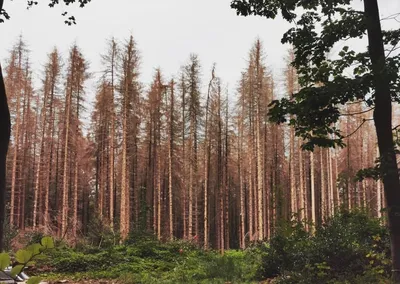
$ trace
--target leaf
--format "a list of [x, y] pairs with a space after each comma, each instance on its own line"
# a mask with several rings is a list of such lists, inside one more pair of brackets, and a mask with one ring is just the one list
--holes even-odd
[[44, 247], [40, 244], [31, 244], [33, 245], [29, 245], [26, 249], [26, 250], [31, 251], [33, 255], [36, 255], [40, 253], [40, 250]]
[[0, 270], [3, 270], [10, 265], [10, 256], [6, 253], [1, 253], [0, 256]]
[[15, 278], [17, 275], [21, 273], [23, 268], [24, 268], [24, 265], [20, 264], [15, 266], [11, 269], [11, 277]]
[[20, 264], [24, 264], [28, 263], [31, 259], [33, 255], [33, 252], [28, 250], [19, 250], [18, 252], [17, 250], [16, 256], [15, 254], [16, 259]]
[[52, 238], [50, 237], [43, 237], [41, 241], [42, 246], [46, 249], [50, 249], [54, 248], [54, 242]]
[[32, 276], [34, 277], [29, 278], [26, 283], [29, 284], [39, 284], [41, 280], [41, 278], [37, 276]]

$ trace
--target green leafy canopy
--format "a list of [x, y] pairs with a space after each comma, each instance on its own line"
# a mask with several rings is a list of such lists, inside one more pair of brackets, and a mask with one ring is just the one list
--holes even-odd
[[[336, 126], [341, 114], [341, 107], [350, 102], [364, 102], [366, 106], [372, 109], [374, 105], [374, 95], [372, 68], [371, 60], [367, 51], [357, 52], [345, 45], [335, 57], [331, 56], [335, 43], [351, 39], [360, 39], [366, 36], [366, 22], [364, 12], [355, 10], [351, 5], [351, 0], [233, 0], [230, 5], [242, 16], [256, 15], [274, 19], [280, 11], [283, 18], [295, 25], [283, 35], [282, 42], [290, 44], [295, 48], [295, 58], [292, 64], [297, 70], [301, 89], [289, 99], [274, 100], [271, 104], [269, 115], [271, 121], [279, 123], [288, 123], [294, 127], [297, 135], [305, 140], [304, 149], [313, 150], [315, 146], [327, 147], [344, 146], [343, 140], [344, 136]], [[400, 29], [383, 31], [383, 40], [387, 51], [386, 63], [392, 101], [399, 102], [400, 86], [399, 70], [400, 66], [400, 54], [393, 55], [394, 51], [400, 40]], [[298, 11], [302, 11], [301, 15], [297, 15]]]

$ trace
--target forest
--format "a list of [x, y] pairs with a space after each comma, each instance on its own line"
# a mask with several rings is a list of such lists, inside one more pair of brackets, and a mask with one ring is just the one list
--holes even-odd
[[[161, 67], [154, 66], [153, 82], [146, 84], [141, 81], [141, 64], [147, 60], [142, 56], [134, 34], [124, 38], [104, 38], [103, 52], [97, 56], [102, 70], [92, 70], [85, 54], [89, 52], [73, 42], [64, 55], [57, 46], [43, 51], [48, 56], [41, 69], [33, 68], [29, 45], [22, 34], [16, 38], [2, 67], [12, 129], [6, 159], [4, 250], [11, 251], [39, 242], [43, 248], [50, 248], [48, 236], [54, 240], [55, 248], [45, 252], [34, 262], [17, 260], [33, 275], [39, 275], [49, 281], [64, 279], [87, 282], [114, 280], [123, 283], [255, 283], [390, 283], [400, 283], [400, 259], [394, 249], [400, 244], [397, 205], [400, 201], [398, 162], [400, 114], [398, 107], [400, 55], [398, 49], [400, 30], [380, 31], [377, 0], [365, 0], [365, 12], [358, 12], [347, 6], [350, 1], [322, 1], [315, 4], [282, 4], [234, 0], [230, 5], [241, 16], [258, 15], [273, 19], [280, 8], [284, 19], [293, 21], [296, 5], [312, 11], [321, 5], [321, 14], [308, 11], [300, 16], [296, 25], [284, 35], [282, 43], [288, 43], [283, 70], [274, 70], [269, 64], [268, 44], [257, 38], [250, 42], [236, 86], [228, 86], [216, 63], [208, 70], [202, 67], [201, 54], [189, 53], [185, 62], [174, 74], [166, 74]], [[329, 52], [337, 41], [366, 36], [369, 41], [368, 51], [357, 53], [344, 46], [337, 57], [330, 57]], [[316, 33], [315, 23], [320, 23], [323, 31]], [[96, 84], [95, 91], [87, 86], [90, 81]], [[332, 14], [341, 20], [331, 20]]]
[[296, 71], [290, 64], [294, 52], [289, 50], [286, 60], [288, 68], [284, 71], [286, 91], [282, 95], [276, 92], [273, 70], [268, 70], [264, 45], [257, 39], [250, 48], [241, 79], [234, 94], [228, 93], [218, 73], [217, 65], [208, 72], [202, 71], [200, 58], [194, 54], [188, 56], [187, 62], [172, 79], [166, 77], [159, 68], [154, 71], [154, 79], [150, 86], [145, 86], [137, 79], [140, 72], [140, 59], [133, 36], [124, 41], [109, 39], [101, 57], [105, 71], [99, 76], [95, 102], [88, 101], [89, 94], [85, 92], [85, 82], [91, 75], [82, 50], [76, 45], [72, 45], [65, 60], [55, 47], [50, 53], [41, 75], [41, 85], [36, 88], [31, 79], [35, 71], [30, 68], [28, 46], [20, 36], [12, 48], [5, 69], [5, 83], [8, 94], [13, 124], [13, 135], [8, 159], [9, 193], [8, 204], [10, 225], [20, 229], [31, 228], [75, 242], [84, 235], [92, 222], [101, 222], [102, 226], [119, 231], [123, 240], [131, 230], [151, 231], [161, 240], [194, 239], [203, 246], [221, 250], [232, 248], [245, 248], [249, 242], [269, 238], [280, 221], [289, 221], [295, 213], [302, 219], [319, 224], [340, 208], [366, 208], [372, 216], [380, 217], [383, 201], [380, 182], [372, 180], [356, 181], [357, 169], [372, 167], [377, 156], [377, 148], [371, 123], [366, 122], [371, 116], [370, 109], [361, 100], [346, 107], [338, 126], [346, 133], [346, 147], [342, 149], [317, 148], [314, 152], [301, 151], [302, 140], [295, 136], [293, 128], [270, 123], [266, 115], [270, 102], [280, 96], [289, 96], [299, 88]]
[[[86, 92], [85, 83], [92, 75], [82, 50], [76, 45], [71, 46], [68, 54], [63, 56], [55, 47], [50, 53], [43, 70], [31, 70], [28, 44], [20, 35], [11, 49], [5, 68], [5, 82], [11, 111], [13, 134], [8, 159], [9, 193], [7, 206], [10, 229], [38, 232], [64, 240], [71, 245], [78, 245], [86, 235], [97, 245], [106, 240], [92, 237], [96, 232], [117, 234], [114, 243], [127, 238], [130, 232], [154, 234], [158, 240], [169, 241], [180, 239], [196, 243], [200, 248], [217, 250], [244, 249], [254, 242], [271, 238], [282, 223], [289, 222], [294, 218], [305, 221], [305, 230], [313, 230], [313, 224], [319, 225], [344, 209], [364, 209], [370, 216], [381, 218], [384, 204], [381, 182], [371, 179], [357, 180], [358, 169], [373, 167], [378, 154], [370, 118], [372, 110], [361, 100], [345, 107], [338, 125], [346, 135], [346, 148], [317, 148], [312, 152], [302, 150], [303, 140], [295, 136], [294, 128], [269, 122], [267, 115], [270, 102], [282, 96], [290, 97], [299, 87], [297, 71], [289, 64], [295, 55], [288, 49], [283, 77], [284, 93], [277, 92], [275, 73], [268, 68], [265, 48], [259, 38], [251, 45], [235, 92], [229, 93], [218, 73], [217, 64], [208, 72], [202, 71], [200, 58], [194, 54], [189, 55], [186, 63], [171, 79], [155, 68], [153, 82], [147, 87], [138, 80], [141, 59], [133, 35], [124, 40], [108, 39], [100, 59], [103, 65], [94, 101], [90, 101], [91, 94]], [[36, 87], [32, 79], [34, 73], [41, 74], [40, 85]], [[399, 119], [395, 112], [392, 119]]]

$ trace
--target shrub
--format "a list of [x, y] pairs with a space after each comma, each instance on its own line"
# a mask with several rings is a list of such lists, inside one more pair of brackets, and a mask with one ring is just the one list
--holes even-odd
[[377, 219], [370, 218], [365, 212], [358, 211], [348, 212], [343, 211], [325, 222], [321, 227], [317, 228], [314, 235], [308, 234], [299, 222], [294, 222], [283, 230], [278, 230], [277, 234], [271, 238], [269, 243], [260, 245], [259, 249], [262, 251], [262, 264], [258, 270], [257, 279], [262, 279], [279, 277], [281, 283], [336, 283], [334, 281], [355, 281], [364, 277], [372, 279], [389, 277], [390, 268], [390, 250], [388, 234], [386, 230]]

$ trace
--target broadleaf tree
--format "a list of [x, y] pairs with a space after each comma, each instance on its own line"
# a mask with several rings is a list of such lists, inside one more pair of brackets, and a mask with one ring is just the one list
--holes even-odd
[[[301, 87], [290, 99], [284, 98], [272, 102], [269, 114], [270, 119], [278, 124], [287, 122], [295, 128], [296, 135], [304, 139], [303, 149], [313, 151], [315, 146], [328, 147], [344, 146], [345, 137], [335, 125], [339, 120], [344, 105], [356, 102], [363, 102], [373, 109], [373, 115], [379, 151], [379, 175], [383, 182], [387, 207], [388, 224], [390, 232], [394, 283], [400, 283], [400, 185], [395, 146], [393, 139], [392, 114], [392, 103], [398, 103], [400, 91], [399, 85], [400, 79], [399, 73], [400, 57], [395, 51], [400, 39], [400, 30], [382, 30], [378, 4], [378, 0], [363, 0], [363, 10], [356, 10], [351, 0], [317, 0], [313, 1], [295, 0], [233, 0], [230, 6], [243, 16], [255, 15], [275, 19], [280, 13], [284, 19], [296, 25], [283, 35], [282, 42], [292, 44], [296, 53], [292, 64], [297, 70]], [[367, 37], [368, 45], [361, 53], [346, 45], [334, 58], [332, 54], [334, 44], [350, 39], [361, 39]]]
[[[5, 214], [5, 204], [6, 182], [6, 160], [11, 132], [11, 125], [10, 114], [2, 71], [0, 66], [0, 251], [4, 250], [3, 249], [4, 226]], [[92, 0], [46, 0], [49, 7], [52, 8], [56, 5], [62, 3], [67, 6], [69, 5], [76, 4], [83, 8]], [[3, 23], [5, 19], [7, 20], [11, 18], [9, 14], [3, 9], [4, 4], [4, 0], [0, 0], [0, 23]], [[63, 11], [62, 16], [66, 18], [65, 22], [68, 26], [76, 23], [75, 17]], [[27, 6], [28, 8], [33, 6], [39, 4], [39, 1], [27, 1]]]

